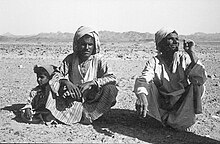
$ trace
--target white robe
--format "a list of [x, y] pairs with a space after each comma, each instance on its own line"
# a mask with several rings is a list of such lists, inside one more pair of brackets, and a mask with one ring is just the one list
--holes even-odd
[[[189, 127], [195, 123], [195, 114], [202, 113], [201, 98], [204, 92], [204, 84], [206, 80], [206, 73], [204, 67], [199, 60], [194, 66], [190, 66], [191, 60], [188, 54], [184, 52], [176, 52], [174, 55], [174, 59], [172, 69], [169, 69], [167, 65], [161, 60], [157, 56], [148, 61], [143, 71], [141, 76], [137, 78], [135, 84], [134, 91], [136, 95], [143, 93], [147, 95], [149, 115], [158, 120], [164, 124], [179, 129], [185, 129]], [[169, 104], [163, 104], [167, 102]]]

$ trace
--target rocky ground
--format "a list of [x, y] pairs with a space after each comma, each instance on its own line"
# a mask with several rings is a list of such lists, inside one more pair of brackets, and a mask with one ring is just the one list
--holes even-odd
[[50, 64], [59, 65], [60, 61], [68, 54], [72, 52], [72, 48], [71, 43], [59, 44], [8, 44], [10, 43], [0, 44], [0, 122], [0, 143], [17, 142], [45, 142], [80, 143], [78, 142], [87, 143], [153, 143], [157, 144], [164, 143], [220, 143], [220, 54], [220, 45], [207, 43], [198, 44], [196, 48], [196, 53], [206, 67], [208, 75], [208, 79], [206, 83], [206, 91], [202, 101], [203, 105], [203, 114], [197, 115], [197, 122], [188, 131], [182, 132], [177, 131], [164, 127], [155, 120], [149, 117], [144, 119], [140, 118], [136, 115], [134, 105], [136, 98], [133, 92], [132, 93], [135, 78], [139, 75], [145, 63], [151, 56], [155, 55], [154, 43], [140, 43], [136, 42], [130, 43], [118, 43], [106, 43], [102, 44], [102, 52], [110, 64], [118, 79], [119, 93], [117, 99], [117, 104], [106, 114], [91, 125], [87, 125], [77, 124], [70, 126], [60, 124], [56, 126], [49, 126], [41, 124], [29, 124], [23, 123], [18, 115], [18, 109], [24, 105], [31, 89], [36, 86], [36, 79], [32, 69], [35, 64]]

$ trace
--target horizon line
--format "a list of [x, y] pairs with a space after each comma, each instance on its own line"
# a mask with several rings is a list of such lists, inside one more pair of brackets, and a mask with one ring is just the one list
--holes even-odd
[[[10, 32], [8, 32], [1, 34], [0, 35], [3, 36], [11, 35], [16, 36], [32, 36], [44, 33], [70, 33], [74, 34], [76, 32], [65, 32], [57, 31], [55, 32], [41, 32], [33, 34], [14, 34]], [[145, 33], [154, 34], [156, 33], [147, 32], [143, 32], [135, 31], [133, 30], [120, 32], [108, 30], [100, 30], [97, 32], [102, 32], [104, 31], [118, 33], [126, 33], [130, 32]], [[209, 33], [203, 32], [193, 32], [195, 33], [187, 34], [178, 34], [181, 35], [194, 35], [199, 33], [206, 34], [219, 34], [220, 32]]]

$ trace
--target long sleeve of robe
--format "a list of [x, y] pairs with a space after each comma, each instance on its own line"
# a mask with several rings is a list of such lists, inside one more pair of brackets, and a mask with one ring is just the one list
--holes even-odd
[[72, 124], [76, 123], [80, 121], [83, 113], [87, 113], [88, 119], [94, 120], [98, 118], [111, 108], [114, 103], [115, 105], [117, 93], [118, 91], [115, 85], [116, 83], [116, 78], [111, 71], [110, 71], [106, 61], [98, 54], [93, 55], [84, 63], [80, 64], [78, 56], [74, 53], [72, 53], [63, 60], [59, 69], [61, 76], [57, 79], [66, 79], [72, 82], [73, 84], [78, 85], [90, 81], [94, 81], [97, 85], [97, 90], [92, 92], [88, 94], [83, 102], [73, 101], [71, 107], [68, 107], [65, 103], [66, 99], [59, 96], [55, 99], [49, 96], [47, 104], [47, 108], [51, 111], [55, 118], [67, 124]]
[[198, 59], [193, 67], [190, 65], [191, 61], [190, 57], [184, 52], [176, 52], [174, 55], [174, 59], [172, 69], [167, 67], [167, 66], [158, 56], [154, 57], [147, 62], [141, 75], [136, 80], [134, 88], [135, 95], [142, 93], [146, 94], [149, 103], [148, 107], [150, 115], [163, 123], [167, 124], [175, 128], [183, 129], [189, 127], [194, 123], [195, 119], [195, 114], [202, 113], [201, 98], [204, 92], [204, 84], [206, 80], [206, 73], [204, 67]]

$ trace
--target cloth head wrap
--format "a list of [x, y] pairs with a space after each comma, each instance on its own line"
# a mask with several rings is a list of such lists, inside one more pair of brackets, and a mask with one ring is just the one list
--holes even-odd
[[163, 28], [161, 29], [155, 33], [155, 38], [156, 48], [159, 52], [160, 51], [160, 47], [159, 49], [158, 45], [164, 38], [166, 38], [167, 35], [171, 33], [175, 33], [178, 34], [176, 31], [168, 28]]
[[52, 74], [53, 74], [55, 70], [54, 71], [54, 66], [52, 65], [47, 65], [39, 66], [35, 65], [34, 68], [34, 72], [38, 74], [39, 73], [43, 73], [41, 72], [45, 71], [50, 75], [48, 76], [52, 76]]
[[77, 44], [78, 46], [78, 40], [82, 37], [87, 34], [88, 35], [94, 38], [95, 40], [95, 48], [93, 54], [99, 53], [100, 49], [100, 43], [99, 39], [98, 35], [99, 36], [98, 32], [89, 27], [88, 27], [83, 26], [79, 27], [74, 36], [73, 43], [73, 51], [75, 52], [79, 51], [78, 50]]

